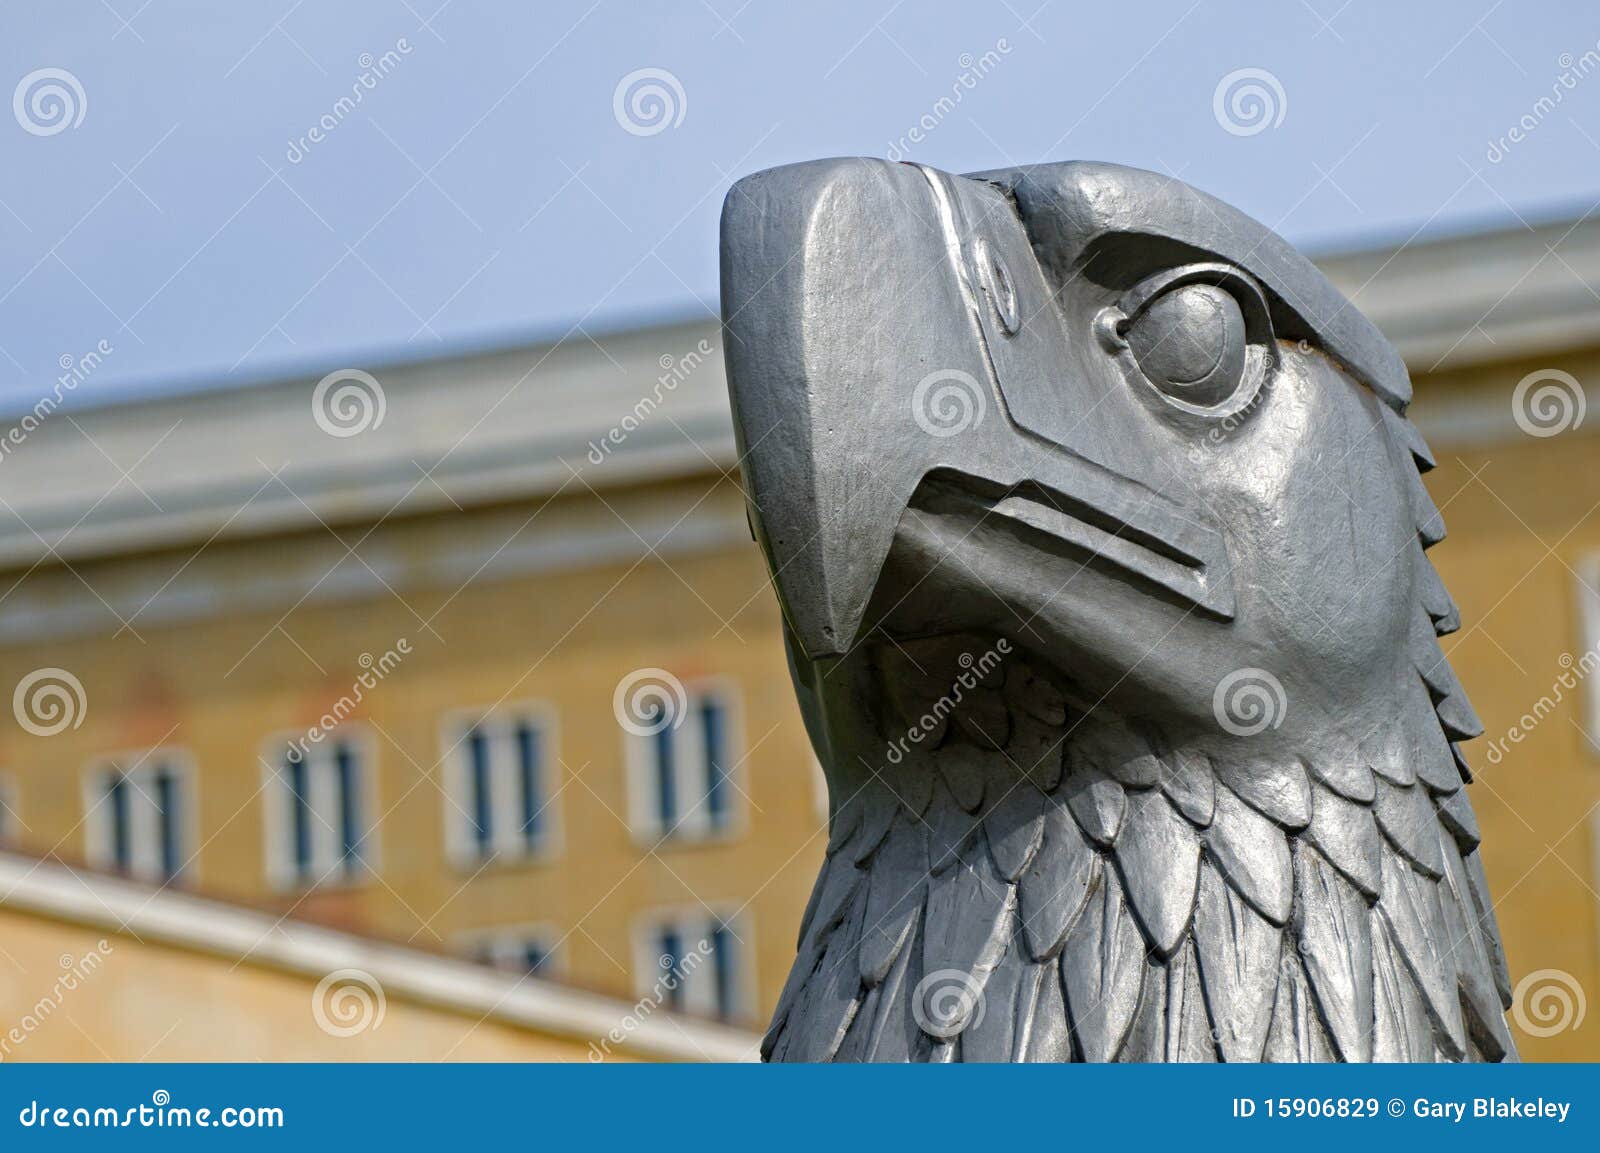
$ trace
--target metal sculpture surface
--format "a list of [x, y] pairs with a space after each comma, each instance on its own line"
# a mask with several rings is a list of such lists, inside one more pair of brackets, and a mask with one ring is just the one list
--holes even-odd
[[782, 604], [793, 682], [832, 796], [827, 858], [801, 925], [798, 957], [764, 1044], [768, 1060], [1466, 1060], [1515, 1058], [1502, 1010], [1511, 996], [1457, 743], [1482, 731], [1437, 642], [1459, 619], [1425, 552], [1444, 532], [1418, 474], [1433, 462], [1405, 415], [1411, 384], [1394, 348], [1301, 256], [1272, 232], [1219, 201], [1164, 176], [1104, 164], [1065, 163], [955, 176], [923, 167], [849, 158], [777, 168], [739, 181], [723, 208], [722, 277], [726, 358], [752, 523]]

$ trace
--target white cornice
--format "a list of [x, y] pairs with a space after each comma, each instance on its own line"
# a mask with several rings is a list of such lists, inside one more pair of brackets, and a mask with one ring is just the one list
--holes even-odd
[[[212, 539], [278, 533], [328, 523], [354, 523], [469, 506], [613, 487], [734, 467], [735, 456], [718, 327], [708, 319], [555, 344], [536, 344], [377, 368], [386, 403], [382, 424], [347, 439], [330, 436], [313, 420], [314, 377], [102, 407], [62, 409], [0, 455], [0, 569], [197, 544]], [[1397, 344], [1414, 377], [1449, 368], [1600, 344], [1600, 219], [1586, 219], [1327, 255], [1319, 266]], [[658, 379], [701, 346], [714, 350], [678, 382], [663, 390]], [[632, 423], [637, 424], [593, 464], [589, 448]], [[0, 439], [17, 421], [0, 419]]]
[[760, 1038], [745, 1031], [656, 1010], [641, 1014], [632, 1003], [533, 978], [520, 978], [471, 963], [206, 898], [14, 854], [0, 853], [0, 906], [248, 964], [299, 974], [314, 982], [339, 969], [359, 969], [377, 979], [386, 997], [415, 1001], [508, 1025], [598, 1044], [616, 1030], [623, 1040], [610, 1043], [609, 1052], [625, 1056], [688, 1060], [747, 1061], [755, 1058]]

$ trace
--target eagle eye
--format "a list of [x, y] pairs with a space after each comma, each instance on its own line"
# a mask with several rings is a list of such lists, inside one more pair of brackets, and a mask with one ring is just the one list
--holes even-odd
[[1188, 265], [1154, 274], [1126, 292], [1116, 307], [1106, 310], [1102, 331], [1110, 348], [1168, 405], [1188, 414], [1223, 417], [1238, 412], [1256, 397], [1268, 365], [1273, 339], [1265, 297], [1252, 279], [1231, 265], [1209, 263]]

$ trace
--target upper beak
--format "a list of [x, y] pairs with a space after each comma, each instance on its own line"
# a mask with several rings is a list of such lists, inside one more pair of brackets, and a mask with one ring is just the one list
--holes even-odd
[[[722, 216], [722, 305], [728, 378], [752, 527], [766, 555], [791, 632], [810, 659], [843, 655], [856, 641], [902, 516], [929, 474], [962, 478], [989, 515], [1010, 518], [1224, 618], [1234, 606], [1224, 541], [1216, 526], [1161, 494], [1150, 480], [1101, 463], [1116, 435], [1075, 361], [1089, 352], [1073, 346], [1014, 207], [994, 186], [909, 165], [848, 158], [789, 166], [748, 176], [730, 190]], [[1043, 401], [1052, 407], [1054, 436], [1021, 426], [1012, 408]]]

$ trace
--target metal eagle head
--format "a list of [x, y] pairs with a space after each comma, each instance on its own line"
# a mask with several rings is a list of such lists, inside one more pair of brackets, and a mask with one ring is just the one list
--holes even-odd
[[923, 166], [844, 158], [778, 168], [743, 179], [729, 192], [722, 219], [722, 298], [728, 375], [751, 521], [780, 598], [795, 689], [831, 792], [829, 855], [801, 929], [798, 958], [767, 1038], [767, 1057], [792, 1060], [1462, 1060], [1515, 1056], [1501, 1011], [1510, 994], [1457, 743], [1482, 731], [1436, 640], [1458, 617], [1424, 552], [1444, 531], [1418, 475], [1433, 462], [1405, 414], [1411, 391], [1403, 362], [1375, 327], [1285, 241], [1231, 207], [1166, 176], [1099, 163], [1061, 163], [956, 176]]

